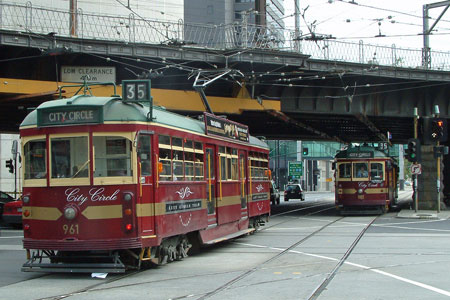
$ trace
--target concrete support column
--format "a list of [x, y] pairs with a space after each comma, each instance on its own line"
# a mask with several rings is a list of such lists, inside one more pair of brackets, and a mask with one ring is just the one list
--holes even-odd
[[[434, 156], [433, 151], [433, 146], [422, 146], [421, 152], [422, 158], [422, 174], [418, 178], [418, 210], [438, 210], [438, 205], [437, 201], [438, 197], [437, 190], [437, 160]], [[443, 211], [446, 207], [443, 201], [444, 196], [442, 190], [442, 179], [444, 175], [444, 165], [441, 158], [440, 171], [441, 186], [440, 195], [440, 207]]]

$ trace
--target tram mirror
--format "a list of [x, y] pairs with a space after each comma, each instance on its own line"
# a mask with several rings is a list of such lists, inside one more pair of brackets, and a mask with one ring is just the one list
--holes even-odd
[[335, 170], [336, 166], [336, 162], [332, 162], [332, 166], [331, 164], [332, 170]]

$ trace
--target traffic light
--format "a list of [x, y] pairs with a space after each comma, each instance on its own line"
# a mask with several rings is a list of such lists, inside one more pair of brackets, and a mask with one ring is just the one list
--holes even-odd
[[9, 168], [9, 172], [12, 173], [14, 173], [14, 169], [13, 160], [11, 159], [7, 160], [6, 161], [6, 168]]
[[309, 152], [307, 147], [304, 147], [302, 153], [304, 155], [308, 155]]
[[429, 134], [431, 139], [434, 141], [438, 141], [443, 142], [447, 141], [447, 134], [448, 136], [447, 129], [447, 124], [446, 119], [439, 118], [435, 118], [431, 120], [431, 130]]
[[420, 141], [417, 139], [412, 138], [408, 140], [408, 147], [406, 151], [406, 157], [410, 162], [414, 162], [414, 163], [422, 161], [421, 160], [421, 148]]

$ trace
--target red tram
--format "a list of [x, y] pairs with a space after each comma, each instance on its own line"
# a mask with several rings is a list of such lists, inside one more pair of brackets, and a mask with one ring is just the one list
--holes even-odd
[[375, 147], [365, 144], [360, 146], [351, 146], [347, 149], [338, 152], [335, 157], [335, 201], [336, 207], [342, 214], [359, 213], [372, 213], [374, 212], [383, 213], [396, 204], [398, 196], [397, 179], [398, 181], [398, 166], [395, 160], [384, 152], [379, 150]]
[[123, 272], [129, 268], [140, 268], [145, 261], [161, 264], [186, 257], [191, 246], [207, 245], [252, 232], [266, 221], [270, 213], [270, 205], [268, 157], [269, 153], [267, 144], [249, 135], [248, 127], [204, 112], [203, 122], [169, 112], [150, 103], [150, 81], [126, 81], [123, 86], [124, 96], [96, 97], [86, 94], [64, 99], [45, 102], [27, 116], [20, 126], [23, 158], [23, 213], [24, 245], [28, 259], [21, 271], [66, 272]]

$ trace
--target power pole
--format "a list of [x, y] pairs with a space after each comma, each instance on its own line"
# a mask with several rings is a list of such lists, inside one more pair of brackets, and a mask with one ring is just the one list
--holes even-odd
[[[436, 25], [440, 20], [450, 6], [450, 1], [442, 1], [440, 2], [427, 4], [423, 5], [423, 38], [422, 61], [422, 66], [427, 70], [431, 65], [431, 55], [430, 51], [431, 49], [429, 43], [429, 36], [433, 30]], [[429, 10], [433, 8], [445, 7], [439, 16], [435, 21], [431, 27], [429, 27]]]
[[299, 41], [300, 33], [300, 0], [294, 0], [295, 2], [295, 51], [299, 52], [300, 50], [300, 39]]

